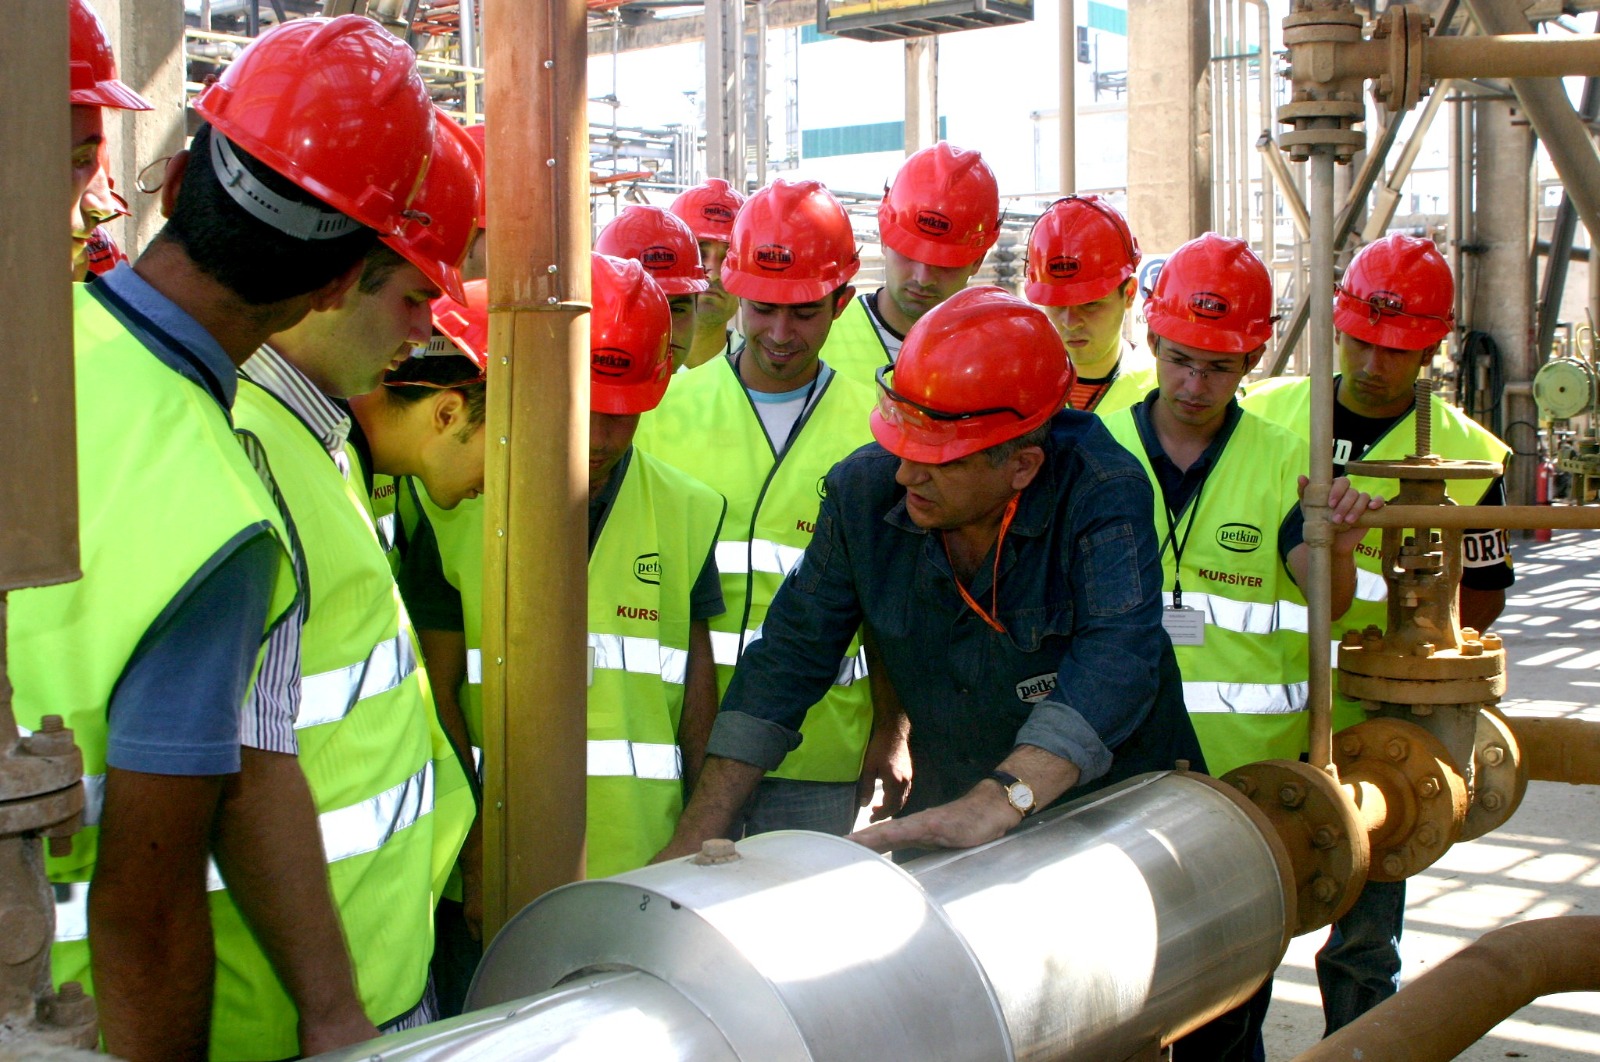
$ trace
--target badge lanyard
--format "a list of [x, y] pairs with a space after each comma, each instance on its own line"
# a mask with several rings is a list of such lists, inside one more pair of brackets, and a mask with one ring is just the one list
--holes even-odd
[[1189, 539], [1196, 521], [1204, 486], [1209, 474], [1209, 469], [1206, 477], [1202, 478], [1191, 500], [1188, 522], [1181, 541], [1177, 537], [1177, 519], [1163, 497], [1163, 508], [1166, 513], [1169, 531], [1160, 551], [1163, 555], [1171, 546], [1174, 556], [1174, 573], [1173, 608], [1182, 608], [1181, 573], [1181, 557]]
[[991, 613], [997, 613], [997, 601], [998, 581], [1001, 551], [1006, 533], [1018, 507], [1021, 494], [1016, 494], [1008, 503], [1001, 520], [999, 532], [994, 548], [995, 558], [992, 576], [990, 613], [986, 611], [971, 595], [959, 577], [954, 574], [955, 565], [950, 555], [947, 538], [941, 531], [941, 538], [959, 593], [963, 600], [986, 624], [999, 633], [1006, 634], [1006, 629]]

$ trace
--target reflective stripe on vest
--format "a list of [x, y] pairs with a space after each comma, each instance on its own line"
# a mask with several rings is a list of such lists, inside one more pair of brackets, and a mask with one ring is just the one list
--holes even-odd
[[395, 636], [376, 645], [365, 661], [334, 670], [302, 677], [301, 702], [295, 723], [296, 729], [336, 722], [346, 717], [358, 702], [396, 687], [417, 669], [417, 654], [408, 629], [402, 628]]
[[379, 537], [380, 544], [386, 553], [394, 548], [395, 542], [396, 513], [390, 512], [379, 516], [375, 520], [375, 527]]
[[719, 573], [724, 575], [747, 574], [752, 571], [787, 576], [799, 563], [805, 551], [801, 548], [761, 539], [750, 541], [719, 541], [716, 547], [716, 559]]
[[466, 683], [473, 685], [482, 685], [482, 650], [478, 648], [469, 648], [466, 655]]
[[1207, 612], [1206, 622], [1215, 627], [1246, 634], [1270, 634], [1279, 630], [1289, 630], [1304, 633], [1308, 630], [1307, 609], [1305, 605], [1280, 599], [1274, 602], [1257, 602], [1241, 601], [1221, 596], [1184, 592], [1183, 605]]
[[1358, 566], [1356, 570], [1356, 577], [1355, 598], [1362, 601], [1375, 602], [1383, 602], [1387, 600], [1387, 583], [1382, 575]]
[[656, 780], [679, 780], [682, 776], [682, 752], [677, 745], [634, 742], [622, 739], [588, 740], [587, 745], [587, 774], [592, 777], [633, 777]]
[[598, 634], [591, 632], [587, 636], [588, 647], [594, 651], [594, 668], [598, 670], [620, 670], [643, 674], [657, 674], [665, 682], [681, 686], [685, 683], [688, 654], [686, 650], [664, 647], [655, 639], [611, 634]]
[[[740, 634], [712, 629], [710, 633], [714, 663], [730, 668], [737, 666], [740, 649]], [[841, 659], [834, 681], [835, 686], [847, 687], [868, 676], [868, 669], [864, 646], [854, 654]], [[759, 628], [745, 631], [743, 638], [746, 649], [761, 637], [761, 632]]]
[[[363, 802], [320, 814], [319, 823], [326, 862], [331, 863], [377, 850], [395, 834], [415, 824], [433, 809], [434, 799], [433, 765], [429, 763], [421, 771], [397, 785]], [[87, 910], [88, 882], [55, 885], [57, 930], [56, 941], [82, 940], [87, 938]], [[226, 888], [215, 862], [207, 862], [207, 891], [216, 892]]]
[[1308, 683], [1278, 684], [1261, 684], [1185, 681], [1182, 686], [1186, 709], [1192, 713], [1220, 713], [1261, 715], [1290, 713], [1303, 711], [1307, 708]]

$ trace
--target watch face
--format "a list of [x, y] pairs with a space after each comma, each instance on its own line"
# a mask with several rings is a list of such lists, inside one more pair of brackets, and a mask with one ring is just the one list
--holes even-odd
[[1018, 781], [1009, 788], [1008, 793], [1010, 801], [1018, 810], [1029, 811], [1034, 807], [1035, 799], [1032, 789], [1025, 782]]

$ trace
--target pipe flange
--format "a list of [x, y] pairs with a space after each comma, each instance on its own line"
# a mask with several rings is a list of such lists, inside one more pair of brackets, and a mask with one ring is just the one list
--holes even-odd
[[1525, 795], [1529, 779], [1528, 766], [1508, 720], [1496, 707], [1486, 704], [1481, 706], [1477, 716], [1473, 756], [1474, 762], [1474, 781], [1472, 799], [1460, 837], [1462, 841], [1474, 840], [1503, 825], [1516, 811]]
[[1346, 630], [1339, 646], [1337, 666], [1342, 673], [1364, 677], [1417, 680], [1503, 679], [1505, 671], [1505, 654], [1502, 641], [1496, 636], [1486, 635], [1480, 639], [1465, 639], [1461, 648], [1437, 648], [1430, 643], [1419, 643], [1409, 648], [1390, 644], [1382, 630], [1374, 626], [1362, 630]]
[[1280, 148], [1288, 154], [1292, 161], [1305, 161], [1319, 148], [1332, 147], [1337, 160], [1347, 163], [1354, 153], [1365, 148], [1365, 134], [1359, 130], [1331, 128], [1327, 129], [1289, 130], [1279, 136]]
[[1507, 681], [1504, 672], [1488, 678], [1430, 679], [1404, 679], [1363, 675], [1341, 669], [1338, 674], [1338, 685], [1341, 693], [1350, 699], [1414, 705], [1439, 705], [1485, 703], [1498, 701], [1506, 693]]
[[1468, 807], [1467, 784], [1443, 743], [1424, 728], [1400, 719], [1373, 718], [1339, 732], [1334, 741], [1334, 761], [1342, 781], [1359, 793], [1362, 785], [1371, 785], [1382, 794], [1387, 812], [1381, 825], [1374, 827], [1368, 878], [1377, 881], [1400, 881], [1432, 865], [1459, 837]]
[[1364, 827], [1356, 811], [1333, 777], [1307, 764], [1288, 760], [1267, 760], [1243, 766], [1227, 773], [1222, 779], [1248, 798], [1266, 818], [1288, 853], [1295, 877], [1297, 919], [1293, 934], [1300, 935], [1331, 924], [1352, 906], [1367, 877], [1369, 846]]

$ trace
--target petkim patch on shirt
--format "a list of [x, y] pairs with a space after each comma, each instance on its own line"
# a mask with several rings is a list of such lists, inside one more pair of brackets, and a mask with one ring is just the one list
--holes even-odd
[[1019, 699], [1025, 703], [1036, 704], [1043, 700], [1057, 688], [1058, 681], [1057, 672], [1046, 672], [1023, 680], [1016, 684], [1015, 690]]

